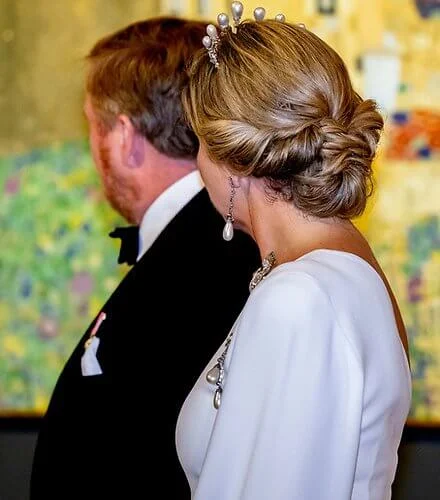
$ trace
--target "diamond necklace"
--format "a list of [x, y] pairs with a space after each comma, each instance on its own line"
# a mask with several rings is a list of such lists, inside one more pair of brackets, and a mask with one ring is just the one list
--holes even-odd
[[[213, 400], [214, 409], [218, 410], [221, 404], [221, 401], [223, 389], [223, 383], [225, 374], [224, 365], [227, 353], [235, 330], [232, 328], [226, 339], [224, 349], [218, 359], [216, 364], [206, 373], [206, 380], [211, 384], [217, 386]], [[276, 258], [274, 252], [270, 252], [266, 258], [262, 262], [261, 267], [256, 270], [253, 275], [249, 285], [249, 291], [252, 292], [259, 283], [264, 280], [266, 276], [270, 273], [276, 262]]]

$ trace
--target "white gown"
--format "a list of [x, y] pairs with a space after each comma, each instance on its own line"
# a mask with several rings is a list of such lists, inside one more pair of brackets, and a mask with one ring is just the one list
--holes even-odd
[[398, 334], [391, 302], [383, 281], [367, 262], [352, 254], [333, 250], [316, 250], [295, 261], [278, 266], [255, 288], [234, 327], [234, 332], [225, 363], [224, 388], [220, 410], [213, 407], [214, 386], [206, 382], [206, 374], [225, 348], [221, 346], [198, 380], [181, 409], [176, 430], [176, 443], [178, 455], [189, 482], [193, 500], [389, 500], [397, 463], [397, 450], [411, 401], [411, 377], [405, 353]]

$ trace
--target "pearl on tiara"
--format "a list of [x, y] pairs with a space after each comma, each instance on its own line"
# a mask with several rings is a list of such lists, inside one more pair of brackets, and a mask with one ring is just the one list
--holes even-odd
[[206, 29], [207, 33], [211, 39], [214, 39], [218, 38], [218, 34], [217, 29], [213, 24], [209, 24]]
[[218, 24], [219, 25], [221, 30], [225, 30], [229, 28], [229, 18], [227, 14], [223, 13], [222, 13], [217, 16], [217, 20]]
[[256, 21], [263, 21], [266, 13], [265, 9], [263, 7], [259, 7], [255, 9], [253, 14]]
[[242, 3], [238, 1], [234, 1], [231, 5], [231, 9], [233, 17], [234, 25], [237, 26], [240, 24], [241, 18], [242, 17], [244, 8]]
[[284, 23], [286, 18], [284, 14], [280, 13], [275, 16], [275, 19], [276, 21]]
[[202, 42], [205, 48], [208, 49], [211, 47], [212, 43], [212, 42], [211, 38], [207, 35], [203, 37]]

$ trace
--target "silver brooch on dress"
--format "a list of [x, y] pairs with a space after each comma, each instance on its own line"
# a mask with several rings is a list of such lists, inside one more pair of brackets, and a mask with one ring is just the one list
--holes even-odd
[[[213, 403], [215, 409], [218, 410], [221, 404], [221, 401], [223, 389], [223, 384], [225, 373], [224, 365], [227, 353], [233, 337], [234, 332], [233, 328], [226, 339], [224, 349], [217, 361], [217, 363], [207, 372], [206, 377], [207, 382], [217, 387], [214, 394]], [[276, 262], [276, 258], [274, 252], [270, 252], [270, 254], [264, 259], [260, 268], [254, 273], [249, 286], [250, 292], [269, 274]]]
[[225, 342], [225, 347], [222, 353], [218, 359], [216, 365], [207, 372], [206, 377], [207, 380], [210, 384], [218, 386], [214, 394], [213, 404], [215, 409], [218, 410], [221, 404], [221, 398], [223, 390], [224, 370], [224, 364], [229, 347], [232, 340], [233, 334], [233, 330], [231, 330]]
[[276, 258], [274, 252], [270, 252], [268, 256], [263, 260], [262, 265], [254, 274], [249, 285], [249, 291], [251, 292], [269, 273], [272, 269], [276, 262]]

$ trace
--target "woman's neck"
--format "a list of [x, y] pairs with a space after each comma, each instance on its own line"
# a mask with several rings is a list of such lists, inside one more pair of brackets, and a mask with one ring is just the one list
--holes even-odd
[[335, 218], [321, 219], [307, 216], [295, 208], [292, 203], [288, 203], [280, 200], [271, 201], [261, 192], [254, 193], [249, 192], [249, 211], [250, 231], [258, 245], [262, 259], [272, 251], [275, 253], [278, 264], [294, 260], [315, 249], [324, 248], [352, 252], [362, 256], [370, 252], [368, 244], [359, 232], [350, 221]]

